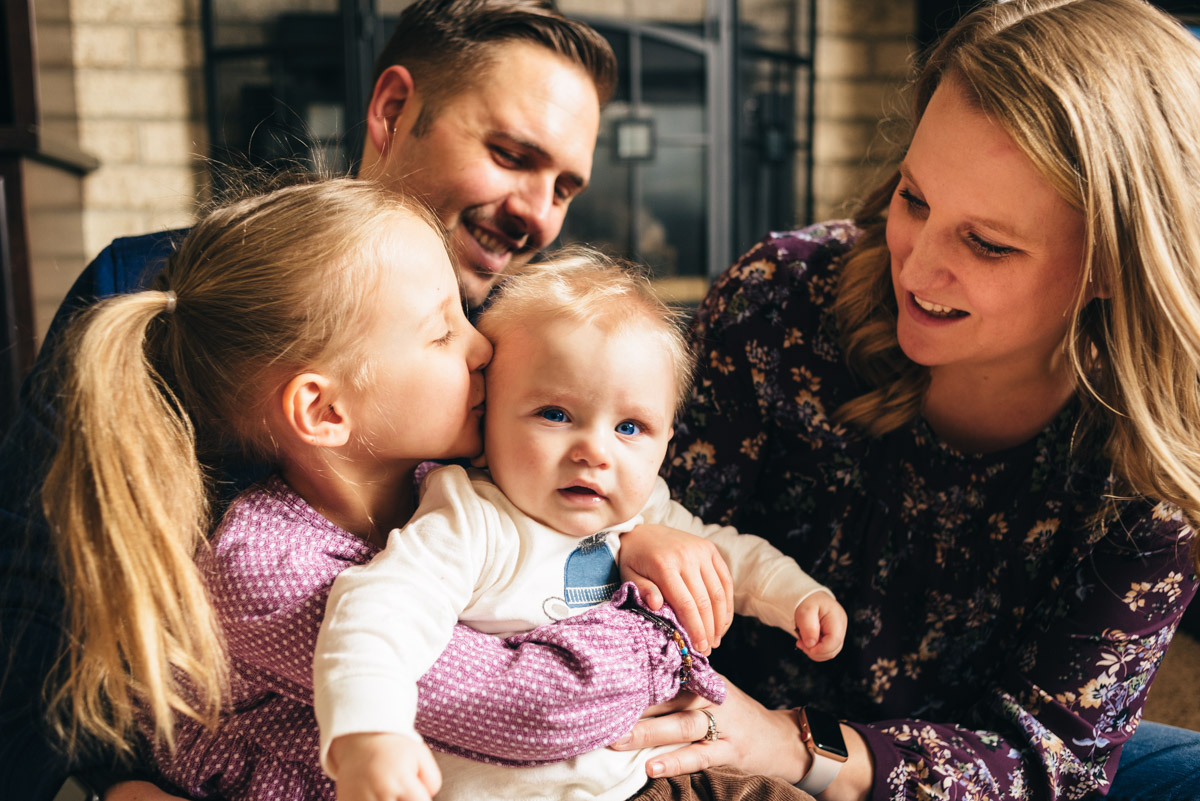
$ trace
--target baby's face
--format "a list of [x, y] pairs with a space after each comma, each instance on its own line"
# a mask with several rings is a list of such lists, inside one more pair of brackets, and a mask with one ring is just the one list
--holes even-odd
[[675, 393], [675, 374], [666, 351], [639, 325], [616, 332], [566, 321], [555, 321], [505, 332], [499, 339], [486, 375], [487, 400], [485, 450], [494, 481], [521, 511], [561, 533], [583, 537], [634, 517], [647, 502], [671, 436]]

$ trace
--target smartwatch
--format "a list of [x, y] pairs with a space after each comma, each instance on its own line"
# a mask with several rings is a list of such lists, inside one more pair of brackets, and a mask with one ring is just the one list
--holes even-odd
[[811, 706], [806, 706], [793, 709], [800, 730], [801, 738], [811, 755], [812, 761], [809, 771], [795, 786], [799, 789], [814, 795], [821, 793], [831, 784], [848, 758], [848, 752], [838, 721], [833, 715]]

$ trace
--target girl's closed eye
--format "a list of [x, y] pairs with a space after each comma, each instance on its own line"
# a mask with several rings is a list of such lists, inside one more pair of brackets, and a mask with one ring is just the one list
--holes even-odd
[[633, 421], [623, 421], [617, 425], [615, 430], [620, 434], [626, 436], [634, 436], [643, 432], [643, 426]]
[[447, 345], [454, 340], [456, 334], [454, 329], [449, 329], [443, 336], [434, 341], [434, 344], [439, 345]]
[[537, 416], [548, 421], [558, 423], [567, 422], [569, 419], [566, 413], [562, 409], [555, 407], [549, 407], [536, 412]]

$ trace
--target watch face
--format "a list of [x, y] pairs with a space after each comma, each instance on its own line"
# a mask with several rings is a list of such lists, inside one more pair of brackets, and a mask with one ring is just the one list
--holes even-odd
[[832, 757], [844, 760], [848, 758], [848, 751], [843, 738], [838, 720], [830, 714], [813, 707], [804, 707], [802, 716], [812, 743], [816, 750]]

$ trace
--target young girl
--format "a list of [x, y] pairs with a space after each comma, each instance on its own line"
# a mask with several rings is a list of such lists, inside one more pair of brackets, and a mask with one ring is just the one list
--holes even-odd
[[[847, 619], [833, 595], [767, 542], [722, 526], [707, 526], [670, 499], [665, 483], [656, 477], [672, 433], [673, 413], [689, 391], [692, 358], [675, 315], [657, 299], [645, 277], [587, 251], [573, 258], [553, 260], [505, 282], [478, 323], [496, 348], [487, 376], [486, 450], [489, 474], [450, 465], [432, 472], [423, 480], [421, 506], [408, 527], [391, 534], [385, 551], [370, 564], [344, 572], [334, 584], [314, 663], [316, 707], [330, 773], [339, 780], [339, 799], [426, 799], [434, 786], [419, 781], [423, 748], [413, 731], [415, 683], [441, 650], [457, 620], [494, 635], [525, 630], [607, 601], [620, 586], [616, 557], [621, 535], [643, 521], [691, 532], [711, 541], [731, 568], [736, 609], [798, 636], [797, 646], [813, 659], [827, 661], [840, 650]], [[445, 780], [439, 799], [540, 799], [622, 801], [639, 792], [648, 781], [644, 763], [651, 753], [600, 749], [564, 763], [515, 770], [438, 754]]]
[[[51, 701], [69, 751], [83, 738], [129, 755], [140, 728], [160, 774], [190, 795], [242, 799], [333, 798], [332, 784], [319, 773], [310, 674], [313, 648], [329, 585], [344, 567], [370, 560], [389, 529], [405, 524], [414, 511], [414, 469], [423, 460], [472, 457], [481, 451], [482, 373], [492, 346], [469, 325], [443, 239], [423, 210], [365, 181], [345, 180], [285, 188], [217, 210], [194, 228], [163, 268], [152, 289], [101, 301], [73, 323], [60, 354], [63, 374], [61, 445], [44, 486], [43, 503], [56, 540], [70, 602], [65, 665]], [[455, 753], [499, 759], [562, 759], [612, 741], [628, 729], [645, 708], [678, 692], [682, 662], [671, 628], [607, 605], [596, 614], [507, 643], [460, 628], [426, 686], [417, 728]], [[212, 455], [235, 448], [273, 466], [276, 473], [235, 500], [224, 527], [209, 544], [209, 492], [221, 460]], [[498, 743], [482, 712], [510, 715], [502, 702], [532, 683], [545, 690], [520, 702], [528, 727], [553, 735], [532, 743]], [[603, 713], [583, 722], [569, 714], [579, 702], [597, 705]]]

